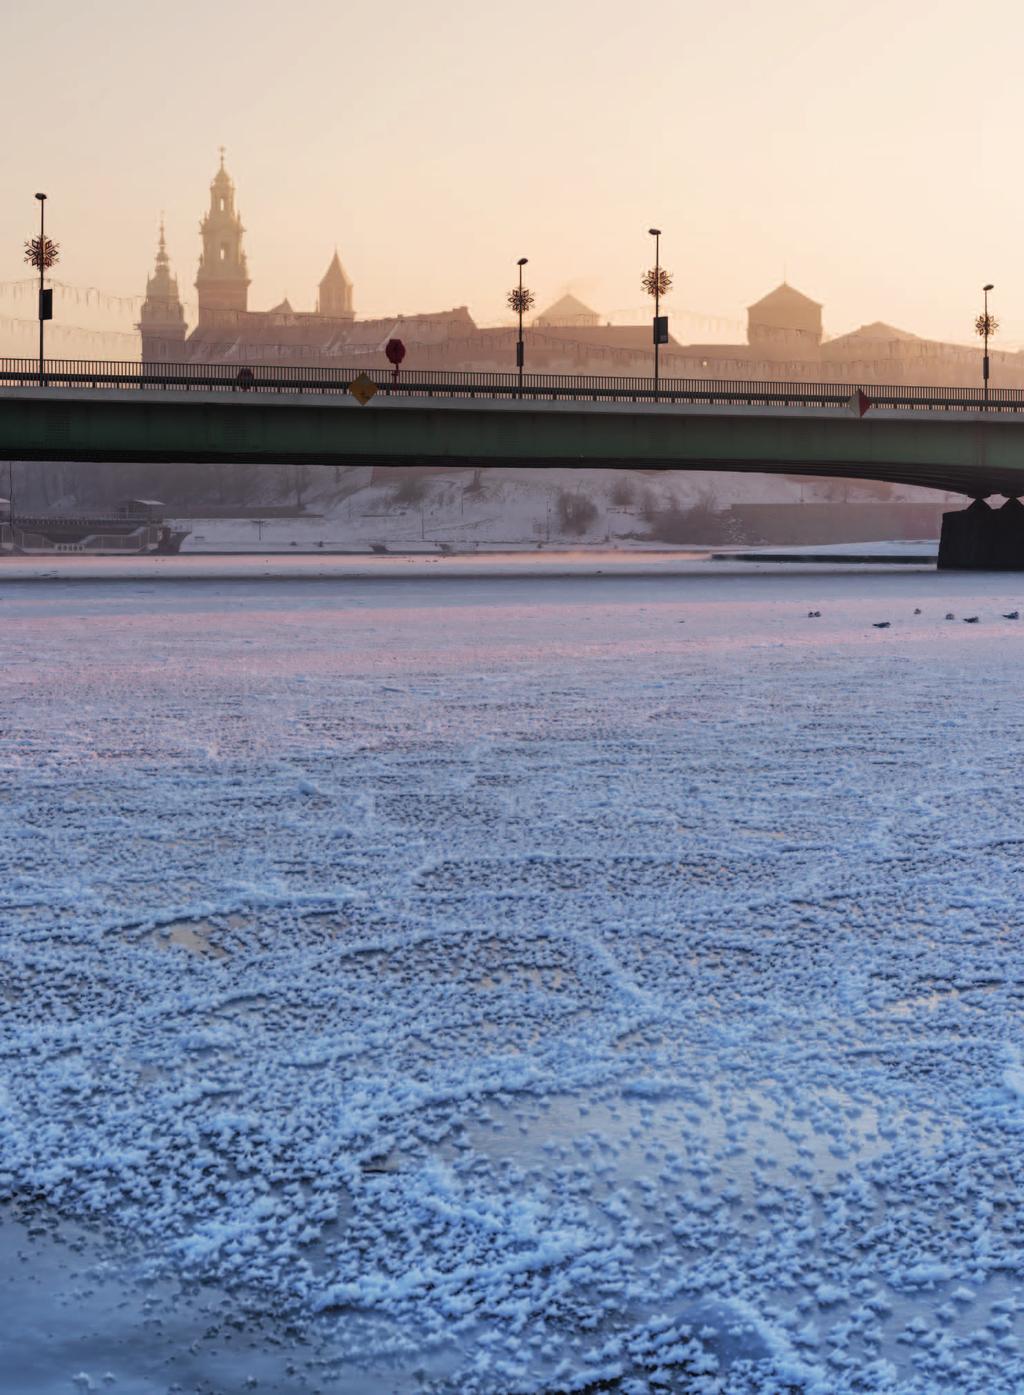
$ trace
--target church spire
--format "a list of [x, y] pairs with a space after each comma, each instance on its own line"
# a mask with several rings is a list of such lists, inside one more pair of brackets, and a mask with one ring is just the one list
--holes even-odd
[[166, 249], [165, 226], [164, 215], [162, 211], [159, 226], [158, 245], [158, 249], [156, 257], [156, 267], [169, 266], [169, 258]]
[[235, 205], [235, 189], [224, 163], [224, 148], [220, 146], [220, 165], [211, 183], [209, 209], [200, 226], [203, 246], [195, 285], [199, 295], [199, 312], [200, 322], [221, 312], [244, 312], [247, 308], [247, 291], [250, 283], [243, 243], [244, 228]]
[[138, 328], [142, 337], [142, 362], [180, 360], [184, 357], [183, 348], [186, 330], [183, 306], [180, 297], [177, 280], [172, 274], [166, 244], [164, 221], [161, 215], [157, 249], [153, 274], [147, 279], [146, 296], [141, 308]]
[[324, 276], [320, 281], [317, 305], [317, 314], [330, 318], [353, 320], [355, 316], [353, 305], [353, 284], [343, 269], [336, 247], [333, 257]]

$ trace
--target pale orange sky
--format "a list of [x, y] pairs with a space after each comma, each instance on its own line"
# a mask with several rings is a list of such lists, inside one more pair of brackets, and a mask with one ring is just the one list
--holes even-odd
[[[359, 316], [468, 306], [481, 324], [498, 322], [521, 255], [541, 306], [570, 288], [609, 319], [638, 319], [645, 306], [638, 279], [650, 259], [649, 225], [663, 228], [663, 260], [676, 279], [667, 308], [680, 339], [734, 337], [683, 317], [687, 310], [740, 322], [746, 306], [783, 277], [823, 303], [827, 331], [836, 334], [878, 317], [920, 334], [969, 342], [983, 281], [996, 282], [992, 306], [1003, 322], [995, 347], [1024, 344], [1019, 59], [1024, 47], [1024, 9], [996, 0], [980, 15], [947, 0], [733, 3], [652, 0], [636, 6], [599, 0], [387, 0], [244, 0], [139, 2], [50, 0], [48, 7], [6, 6], [0, 24], [0, 110], [5, 134], [0, 232], [0, 283], [22, 278], [21, 242], [36, 226], [35, 189], [48, 192], [48, 230], [62, 242], [61, 280], [123, 294], [141, 293], [152, 259], [160, 210], [166, 208], [169, 251], [187, 299], [193, 299], [199, 224], [222, 142], [246, 226], [253, 308], [267, 308], [287, 293], [296, 309], [309, 309], [335, 243], [353, 281]], [[88, 325], [96, 313], [64, 307], [59, 313]]]

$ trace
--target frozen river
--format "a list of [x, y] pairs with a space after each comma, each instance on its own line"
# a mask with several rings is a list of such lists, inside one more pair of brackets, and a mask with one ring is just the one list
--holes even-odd
[[322, 569], [189, 560], [189, 572], [136, 561], [0, 565], [0, 1391], [324, 1395], [531, 1395], [559, 1391], [741, 1395], [1010, 1395], [1024, 1389], [1024, 1052], [1022, 694], [1024, 577], [643, 563], [509, 568]]

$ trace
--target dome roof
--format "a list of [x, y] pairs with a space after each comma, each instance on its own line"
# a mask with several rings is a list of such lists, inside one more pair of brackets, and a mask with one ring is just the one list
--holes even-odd
[[211, 187], [218, 188], [232, 188], [232, 183], [231, 178], [226, 170], [224, 162], [225, 149], [222, 145], [220, 148], [220, 165], [212, 181]]

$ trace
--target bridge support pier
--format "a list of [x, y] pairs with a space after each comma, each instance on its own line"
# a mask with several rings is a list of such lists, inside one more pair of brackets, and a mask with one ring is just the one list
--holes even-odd
[[993, 510], [984, 499], [976, 499], [967, 509], [944, 513], [938, 559], [938, 569], [1007, 570], [1024, 570], [1024, 506], [1018, 498], [1011, 498], [1001, 507]]

